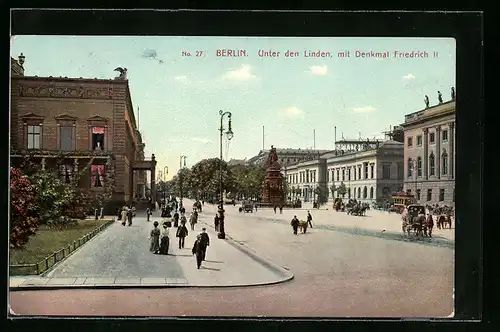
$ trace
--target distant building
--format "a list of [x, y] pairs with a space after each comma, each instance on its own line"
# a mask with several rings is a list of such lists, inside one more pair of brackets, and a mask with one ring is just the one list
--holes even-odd
[[406, 115], [405, 122], [401, 125], [404, 129], [405, 142], [404, 149], [405, 173], [404, 190], [414, 193], [418, 202], [424, 204], [439, 204], [454, 205], [455, 197], [455, 153], [456, 149], [455, 140], [455, 101], [452, 96], [452, 100]]
[[[278, 161], [282, 167], [286, 165], [289, 165], [303, 161], [314, 160], [318, 158], [318, 156], [329, 151], [329, 150], [298, 149], [285, 148], [277, 148], [276, 150], [278, 157]], [[248, 159], [248, 163], [258, 165], [264, 166], [267, 161], [268, 156], [270, 150], [265, 149], [260, 151], [257, 155], [253, 157]]]
[[[300, 189], [300, 193], [291, 196], [294, 198], [299, 198], [305, 201], [315, 200], [314, 189], [319, 186], [327, 186], [329, 194], [329, 200], [333, 200], [331, 189], [333, 184], [337, 189], [343, 182], [346, 187], [347, 193], [344, 198], [355, 198], [362, 201], [369, 202], [382, 199], [389, 199], [392, 193], [402, 190], [404, 179], [404, 144], [393, 140], [380, 141], [376, 140], [343, 140], [335, 142], [340, 149], [321, 154], [316, 159], [297, 163], [286, 167], [285, 174], [290, 187]], [[340, 197], [337, 191], [334, 197]]]
[[248, 164], [247, 160], [245, 159], [232, 159], [227, 162], [228, 167], [229, 166], [244, 166]]

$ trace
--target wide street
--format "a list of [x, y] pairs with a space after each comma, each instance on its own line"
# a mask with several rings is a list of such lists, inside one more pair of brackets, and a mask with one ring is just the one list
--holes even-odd
[[[226, 206], [226, 235], [266, 258], [290, 270], [295, 275], [293, 280], [274, 285], [226, 288], [92, 289], [39, 290], [10, 292], [11, 307], [17, 314], [44, 315], [86, 315], [205, 316], [377, 317], [448, 317], [453, 311], [454, 244], [452, 240], [454, 229], [435, 231], [435, 238], [422, 241], [406, 240], [400, 232], [400, 216], [377, 211], [368, 211], [366, 217], [356, 217], [329, 210], [311, 210], [314, 227], [305, 234], [293, 235], [289, 222], [295, 213], [301, 219], [305, 219], [307, 210], [285, 210], [282, 215], [274, 213], [272, 209], [260, 209], [254, 213], [238, 213], [238, 206]], [[150, 262], [144, 262], [136, 256], [132, 258], [125, 254], [116, 260], [107, 255], [97, 260], [80, 258], [86, 272], [68, 259], [51, 273], [96, 275], [100, 272], [112, 274], [117, 265], [131, 267], [139, 273], [152, 275], [184, 273], [185, 268], [178, 269], [174, 263], [168, 271]], [[147, 228], [137, 230], [114, 225], [117, 237], [123, 232], [137, 232], [137, 238], [128, 236], [118, 250], [122, 252], [141, 243], [142, 250], [147, 256]], [[212, 228], [217, 206], [205, 204], [197, 230], [205, 223]], [[257, 265], [234, 262], [242, 274], [251, 274]], [[212, 241], [225, 242], [212, 235]], [[190, 207], [192, 203], [185, 199], [185, 206]], [[100, 234], [94, 241], [106, 234]], [[105, 247], [102, 251], [114, 249]]]

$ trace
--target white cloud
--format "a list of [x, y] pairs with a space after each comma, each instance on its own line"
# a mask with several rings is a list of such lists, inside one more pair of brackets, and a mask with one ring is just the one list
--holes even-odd
[[192, 141], [197, 142], [199, 142], [205, 144], [212, 142], [208, 139], [200, 138], [196, 137], [192, 137]]
[[284, 109], [283, 112], [284, 114], [289, 117], [300, 117], [304, 115], [304, 111], [294, 106]]
[[317, 65], [310, 67], [310, 72], [314, 75], [326, 75], [328, 71], [328, 67], [326, 65], [320, 66], [315, 66]]
[[246, 81], [251, 80], [256, 78], [256, 75], [251, 72], [251, 68], [252, 69], [250, 65], [242, 65], [240, 68], [231, 70], [224, 74], [222, 78], [227, 79], [239, 81]]
[[188, 76], [182, 75], [178, 76], [176, 76], [175, 79], [176, 80], [181, 82], [187, 84], [189, 83], [189, 79], [186, 77]]
[[408, 75], [402, 77], [402, 79], [409, 80], [413, 79], [416, 77], [412, 74], [411, 73], [407, 74]]
[[365, 113], [372, 112], [376, 110], [376, 108], [372, 106], [365, 106], [361, 107], [357, 107], [353, 108], [353, 111], [357, 113]]

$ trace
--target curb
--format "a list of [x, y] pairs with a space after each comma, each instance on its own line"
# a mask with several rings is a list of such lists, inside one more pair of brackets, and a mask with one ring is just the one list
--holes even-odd
[[[270, 260], [259, 255], [254, 251], [252, 249], [241, 244], [236, 240], [226, 234], [226, 241], [231, 245], [242, 252], [251, 257], [252, 259], [279, 274], [283, 278], [282, 282], [288, 281], [294, 278], [293, 273], [281, 266], [271, 261]], [[201, 221], [205, 224], [213, 229], [216, 229], [211, 225], [204, 221]]]
[[149, 288], [149, 289], [172, 288], [236, 288], [251, 287], [272, 285], [282, 283], [293, 279], [293, 275], [284, 279], [276, 280], [276, 281], [253, 283], [240, 284], [222, 285], [186, 284], [105, 284], [73, 285], [29, 285], [25, 286], [9, 287], [9, 291], [13, 292], [18, 291], [31, 291], [35, 290], [44, 291], [50, 290], [89, 289], [144, 289]]

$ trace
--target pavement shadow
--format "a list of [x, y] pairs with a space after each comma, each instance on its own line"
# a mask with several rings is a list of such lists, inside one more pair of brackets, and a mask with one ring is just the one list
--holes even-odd
[[169, 254], [172, 256], [178, 256], [187, 257], [191, 257], [194, 255], [182, 254]]
[[221, 269], [216, 268], [204, 267], [206, 266], [201, 266], [200, 270], [201, 269], [210, 270], [217, 271], [221, 271]]
[[223, 261], [219, 261], [209, 260], [205, 260], [206, 262], [215, 263], [225, 263]]

